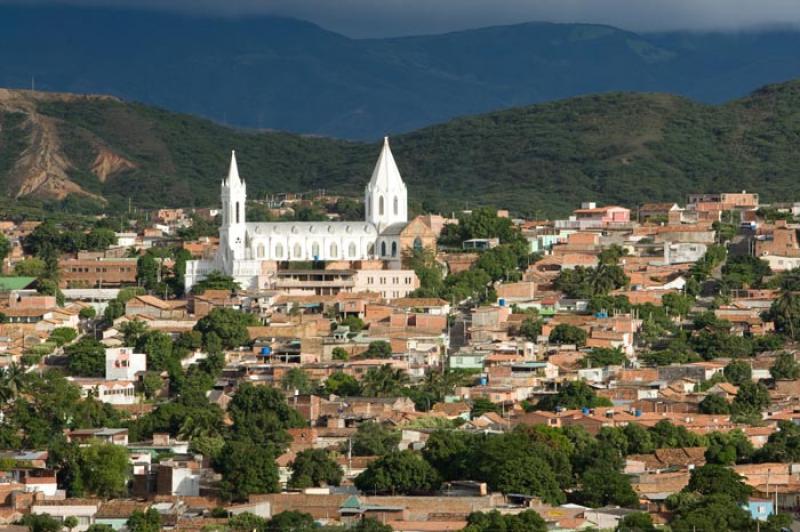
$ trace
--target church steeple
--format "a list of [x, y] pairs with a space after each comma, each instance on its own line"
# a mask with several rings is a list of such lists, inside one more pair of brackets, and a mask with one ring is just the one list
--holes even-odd
[[384, 142], [379, 157], [372, 174], [370, 181], [365, 190], [365, 216], [367, 221], [376, 225], [379, 231], [394, 223], [407, 222], [407, 191], [391, 151], [388, 137], [384, 137]]
[[246, 185], [239, 175], [235, 152], [232, 151], [228, 174], [222, 182], [221, 193], [223, 217], [221, 232], [221, 248], [226, 250], [227, 256], [233, 259], [245, 259], [245, 249], [246, 231], [245, 218], [246, 196]]

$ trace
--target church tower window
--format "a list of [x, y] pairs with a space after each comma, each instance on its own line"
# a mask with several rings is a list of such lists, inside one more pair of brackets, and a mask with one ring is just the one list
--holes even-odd
[[392, 242], [391, 249], [391, 253], [392, 257], [396, 257], [397, 255], [397, 242]]
[[387, 254], [386, 242], [382, 242], [381, 245], [381, 256], [386, 256]]
[[240, 203], [237, 201], [235, 205], [235, 223], [238, 224], [240, 223]]
[[379, 215], [382, 216], [384, 215], [384, 198], [381, 194], [381, 196], [379, 196]]
[[414, 251], [422, 251], [423, 247], [423, 245], [422, 241], [420, 237], [416, 237], [413, 242], [413, 247]]
[[399, 213], [399, 201], [397, 196], [395, 196], [393, 202], [393, 211], [394, 215], [398, 215]]

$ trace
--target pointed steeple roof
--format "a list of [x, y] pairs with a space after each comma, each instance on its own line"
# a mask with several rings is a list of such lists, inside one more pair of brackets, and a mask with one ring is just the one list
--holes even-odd
[[378, 188], [383, 189], [389, 189], [398, 186], [404, 186], [400, 173], [395, 161], [389, 145], [389, 141], [388, 137], [384, 137], [384, 143], [370, 181], [368, 186], [372, 189]]
[[227, 181], [229, 185], [236, 184], [241, 184], [241, 179], [239, 175], [237, 161], [236, 162], [235, 150], [232, 150], [230, 165], [228, 174]]

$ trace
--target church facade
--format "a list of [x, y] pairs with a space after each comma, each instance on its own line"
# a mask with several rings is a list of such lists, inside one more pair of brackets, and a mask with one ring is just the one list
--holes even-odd
[[268, 288], [270, 266], [278, 262], [319, 261], [359, 261], [377, 259], [399, 262], [401, 251], [401, 234], [408, 224], [407, 191], [390, 149], [386, 138], [371, 178], [365, 189], [365, 221], [283, 222], [247, 222], [245, 215], [247, 194], [246, 184], [239, 174], [235, 154], [232, 154], [228, 175], [221, 183], [222, 217], [219, 248], [213, 260], [187, 261], [184, 287], [188, 290], [214, 270], [230, 276], [245, 289]]

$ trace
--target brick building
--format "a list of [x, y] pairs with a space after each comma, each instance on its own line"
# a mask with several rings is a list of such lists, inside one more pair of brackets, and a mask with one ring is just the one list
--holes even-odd
[[60, 277], [60, 288], [110, 288], [136, 284], [137, 264], [137, 258], [117, 258], [113, 259], [99, 258], [72, 258], [59, 261]]

